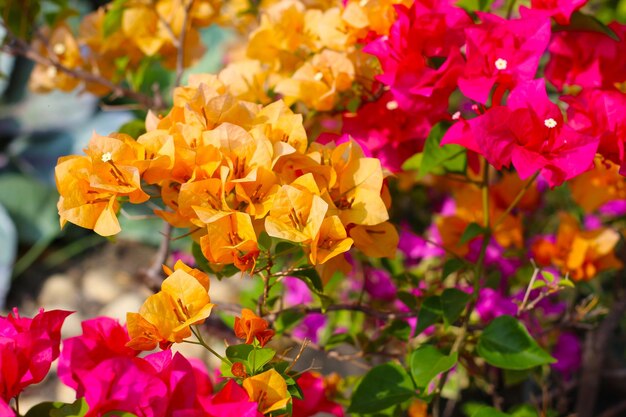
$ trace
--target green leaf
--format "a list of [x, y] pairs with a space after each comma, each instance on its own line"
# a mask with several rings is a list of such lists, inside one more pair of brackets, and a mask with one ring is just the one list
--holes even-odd
[[344, 344], [355, 345], [355, 339], [351, 334], [347, 333], [337, 333], [330, 336], [324, 345], [324, 349], [330, 349], [339, 345]]
[[268, 363], [272, 360], [276, 353], [273, 349], [267, 348], [261, 348], [259, 349], [253, 349], [249, 354], [247, 359], [252, 369], [252, 372], [256, 374], [258, 372]]
[[405, 171], [419, 170], [421, 166], [423, 157], [423, 153], [419, 153], [415, 154], [405, 161], [402, 166], [402, 170]]
[[365, 376], [356, 389], [352, 397], [348, 412], [353, 413], [365, 413], [369, 414], [384, 410], [392, 406], [403, 402], [413, 397], [416, 393], [410, 377], [404, 368], [397, 364], [391, 362], [372, 368]]
[[479, 236], [485, 234], [486, 230], [481, 226], [477, 223], [473, 222], [467, 226], [460, 239], [459, 244], [462, 245]]
[[440, 146], [440, 142], [445, 132], [442, 124], [437, 124], [431, 130], [425, 144], [421, 164], [419, 170], [419, 178], [439, 168], [445, 168], [449, 170], [456, 171], [460, 169], [465, 163], [464, 158], [465, 150], [462, 146], [453, 144]]
[[257, 240], [259, 249], [264, 250], [269, 250], [271, 248], [272, 242], [271, 238], [266, 231], [262, 231], [259, 236], [258, 241]]
[[457, 258], [453, 258], [446, 261], [443, 266], [442, 279], [443, 279], [447, 278], [450, 274], [454, 273], [461, 269], [465, 264], [466, 263], [462, 260]]
[[32, 407], [23, 417], [81, 417], [87, 414], [89, 407], [84, 398], [80, 398], [71, 404], [59, 402], [46, 402], [40, 403]]
[[132, 120], [124, 124], [118, 129], [119, 133], [127, 134], [133, 138], [136, 139], [143, 134], [146, 133], [145, 122], [144, 120], [140, 120], [136, 119], [137, 120]]
[[545, 281], [535, 281], [531, 287], [531, 289], [538, 289], [546, 286], [547, 285]]
[[250, 352], [255, 348], [251, 345], [245, 344], [240, 344], [238, 345], [232, 345], [227, 347], [225, 353], [227, 358], [232, 362], [247, 362]]
[[569, 25], [556, 25], [552, 28], [554, 32], [561, 31], [577, 31], [602, 33], [616, 41], [620, 41], [619, 36], [610, 28], [595, 17], [591, 15], [584, 14], [579, 11], [575, 11], [571, 16]]
[[289, 274], [296, 277], [300, 279], [304, 282], [313, 290], [318, 293], [323, 293], [323, 284], [319, 275], [315, 268], [305, 268], [307, 269], [297, 270]]
[[506, 413], [504, 413], [492, 407], [487, 406], [483, 406], [471, 415], [471, 417], [511, 417], [511, 415]]
[[555, 278], [554, 274], [550, 272], [546, 271], [541, 271], [541, 274], [547, 282], [551, 283], [554, 282]]
[[575, 288], [575, 283], [568, 279], [561, 279], [559, 282], [559, 286], [574, 288]]
[[124, 5], [127, 0], [114, 0], [111, 4], [109, 9], [105, 15], [103, 22], [103, 34], [105, 38], [118, 31], [121, 27], [122, 23], [122, 19], [124, 11]]
[[556, 360], [541, 348], [528, 332], [521, 322], [511, 316], [503, 315], [495, 319], [488, 325], [480, 336], [477, 347], [478, 354], [490, 364], [500, 368], [518, 370], [528, 369], [537, 366], [555, 362]]
[[444, 290], [441, 296], [441, 305], [444, 321], [447, 325], [454, 323], [465, 309], [470, 297], [468, 294], [455, 288], [449, 288]]
[[411, 335], [411, 326], [404, 320], [394, 320], [384, 329], [384, 333], [385, 333], [403, 341], [408, 341]]
[[279, 314], [274, 324], [277, 333], [282, 333], [292, 328], [304, 318], [305, 314], [297, 311], [291, 310], [286, 310]]
[[202, 252], [201, 247], [197, 242], [192, 242], [192, 254], [194, 258], [196, 264], [199, 269], [203, 271], [208, 273], [213, 271], [208, 261]]
[[450, 355], [443, 355], [438, 349], [431, 345], [423, 345], [412, 353], [410, 359], [410, 367], [413, 378], [417, 386], [422, 388], [427, 387], [432, 380], [440, 374], [449, 370], [457, 363], [458, 357], [458, 353], [454, 353]]
[[408, 292], [404, 291], [399, 291], [397, 294], [398, 299], [407, 306], [410, 310], [415, 311], [419, 310], [418, 309], [418, 301], [416, 296]]
[[439, 320], [443, 313], [441, 305], [441, 300], [440, 296], [432, 296], [425, 299], [419, 312], [418, 317], [418, 321], [416, 326], [414, 335], [418, 335], [430, 326], [434, 324]]

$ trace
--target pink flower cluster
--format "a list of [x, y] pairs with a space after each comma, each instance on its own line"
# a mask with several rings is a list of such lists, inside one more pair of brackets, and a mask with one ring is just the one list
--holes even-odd
[[[625, 174], [624, 145], [626, 138], [626, 123], [621, 115], [626, 108], [626, 42], [626, 26], [616, 23], [608, 25], [620, 42], [604, 33], [569, 29], [565, 31], [551, 28], [552, 18], [560, 25], [568, 25], [571, 17], [587, 0], [532, 0], [530, 9], [520, 6], [519, 18], [504, 18], [488, 12], [476, 12], [474, 22], [467, 12], [449, 1], [417, 0], [411, 7], [397, 6], [397, 19], [388, 35], [373, 40], [363, 49], [379, 59], [383, 73], [376, 78], [389, 90], [375, 101], [364, 104], [357, 112], [344, 114], [343, 133], [351, 135], [392, 171], [399, 171], [405, 159], [422, 149], [428, 133], [436, 123], [454, 122], [440, 144], [458, 144], [468, 148], [471, 157], [481, 155], [498, 170], [514, 166], [521, 178], [527, 178], [538, 172], [550, 187], [557, 186], [593, 167], [595, 153], [621, 166], [621, 173]], [[450, 96], [457, 88], [467, 99], [451, 117], [448, 108]], [[562, 95], [560, 106], [550, 93], [555, 86]], [[541, 59], [549, 55], [545, 71], [545, 78], [541, 78]], [[566, 118], [560, 108], [569, 105]]]

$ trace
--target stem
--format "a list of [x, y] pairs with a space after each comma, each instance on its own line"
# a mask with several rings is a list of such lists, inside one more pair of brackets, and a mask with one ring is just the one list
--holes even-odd
[[538, 269], [533, 260], [530, 261], [533, 263], [534, 269], [530, 281], [527, 288], [522, 302], [518, 308], [517, 316], [518, 315], [519, 316], [524, 310], [529, 298], [530, 294], [532, 290], [532, 287], [538, 276], [539, 272], [539, 267]]
[[41, 238], [32, 246], [29, 249], [24, 255], [15, 262], [13, 269], [13, 274], [12, 279], [16, 278], [20, 275], [30, 266], [37, 260], [55, 238], [56, 237], [56, 233], [46, 235]]
[[524, 186], [519, 192], [511, 203], [507, 208], [499, 217], [494, 224], [493, 229], [495, 230], [502, 222], [506, 217], [517, 205], [521, 200], [525, 194], [529, 189], [539, 175], [539, 171], [537, 171], [527, 182]]
[[[202, 346], [219, 359], [223, 362], [228, 364], [232, 363], [229, 360], [218, 353], [207, 344], [202, 337], [200, 329], [195, 329], [191, 326], [190, 329], [194, 335], [195, 335], [198, 340], [197, 344], [198, 344]], [[193, 343], [195, 342], [190, 342]]]
[[184, 13], [183, 22], [181, 30], [180, 36], [177, 47], [178, 47], [177, 55], [176, 68], [176, 77], [175, 86], [180, 86], [184, 70], [184, 59], [185, 43], [187, 32], [187, 28], [189, 17], [190, 12], [194, 2], [194, 0], [190, 0], [188, 4], [185, 6]]

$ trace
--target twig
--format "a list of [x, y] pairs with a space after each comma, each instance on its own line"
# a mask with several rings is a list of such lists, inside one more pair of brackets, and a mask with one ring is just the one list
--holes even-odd
[[169, 223], [165, 222], [164, 223], [162, 234], [163, 236], [158, 249], [150, 266], [139, 271], [139, 273], [146, 285], [156, 292], [159, 290], [163, 279], [162, 266], [166, 261], [168, 256], [169, 256], [172, 227]]
[[114, 98], [125, 97], [129, 98], [141, 104], [146, 108], [151, 109], [161, 109], [156, 105], [159, 101], [149, 96], [143, 94], [114, 83], [105, 78], [79, 68], [70, 68], [51, 58], [43, 56], [37, 52], [26, 42], [16, 37], [9, 33], [8, 36], [9, 41], [0, 47], [0, 51], [15, 55], [23, 56], [38, 64], [46, 66], [51, 66], [77, 79], [101, 85], [109, 89]]
[[187, 28], [189, 16], [194, 0], [190, 0], [188, 4], [185, 6], [182, 26], [177, 48], [176, 77], [175, 86], [180, 86], [184, 70], [184, 59], [185, 43], [187, 32]]
[[319, 307], [295, 306], [290, 307], [270, 313], [266, 314], [265, 318], [270, 321], [276, 320], [279, 315], [288, 312], [298, 312], [302, 314], [319, 314], [331, 311], [352, 311], [361, 312], [367, 315], [383, 321], [391, 321], [397, 319], [404, 319], [417, 317], [415, 312], [385, 312], [377, 310], [361, 304], [338, 304], [336, 305], [331, 305], [324, 309]]
[[525, 309], [526, 304], [530, 295], [533, 286], [538, 276], [540, 270], [535, 263], [533, 259], [530, 259], [534, 269], [529, 283], [526, 290], [522, 303], [518, 307], [517, 316], [519, 316]]

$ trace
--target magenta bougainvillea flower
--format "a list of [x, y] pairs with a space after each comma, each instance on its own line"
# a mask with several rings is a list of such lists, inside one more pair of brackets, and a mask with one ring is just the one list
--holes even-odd
[[437, 112], [427, 108], [408, 112], [400, 108], [391, 93], [385, 93], [380, 99], [366, 104], [355, 113], [344, 113], [343, 118], [343, 125], [342, 132], [349, 135], [374, 157], [380, 159], [382, 166], [393, 172], [399, 172], [403, 163], [410, 156], [422, 151], [426, 137], [434, 124], [447, 116], [444, 108]]
[[298, 384], [302, 391], [304, 400], [293, 399], [293, 412], [292, 417], [309, 417], [314, 416], [320, 413], [328, 414], [339, 417], [343, 417], [344, 413], [342, 407], [329, 399], [323, 376], [315, 372], [306, 371], [297, 380]]
[[569, 104], [567, 113], [570, 126], [576, 130], [595, 137], [599, 140], [598, 153], [607, 159], [619, 165], [621, 174], [626, 175], [626, 164], [624, 157], [626, 138], [626, 120], [623, 116], [626, 112], [626, 94], [615, 90], [599, 90], [585, 89], [576, 97], [566, 96], [561, 99]]
[[590, 169], [598, 146], [598, 139], [576, 131], [566, 124], [559, 107], [548, 99], [543, 79], [538, 79], [519, 85], [511, 91], [506, 106], [493, 107], [474, 119], [457, 123], [448, 131], [442, 140], [441, 144], [454, 143], [459, 144], [484, 156], [490, 164], [499, 170], [512, 164], [516, 169], [520, 178], [526, 179], [538, 171], [552, 188]]
[[233, 380], [229, 380], [217, 394], [203, 402], [203, 407], [206, 413], [208, 413], [208, 417], [234, 416], [243, 417], [262, 417], [262, 415], [258, 410], [258, 403], [251, 401], [247, 392]]
[[545, 78], [560, 90], [566, 86], [579, 86], [585, 88], [596, 88], [613, 89], [626, 81], [626, 41], [626, 26], [615, 22], [608, 25], [621, 40], [617, 41], [603, 33], [591, 32], [564, 31], [555, 33], [549, 46], [550, 58], [545, 70]]
[[482, 288], [479, 292], [479, 297], [476, 304], [476, 311], [483, 322], [487, 323], [502, 315], [515, 315], [517, 312], [517, 305], [499, 291], [489, 288]]
[[432, 111], [439, 112], [447, 108], [448, 97], [456, 87], [458, 76], [462, 70], [463, 62], [460, 52], [460, 48], [464, 42], [463, 29], [472, 23], [465, 10], [453, 6], [451, 1], [437, 1], [421, 0], [415, 2], [410, 9], [397, 5], [397, 20], [393, 25], [388, 36], [380, 37], [367, 45], [363, 51], [376, 56], [380, 61], [383, 73], [376, 78], [389, 87], [397, 106], [407, 111]]
[[100, 317], [89, 320], [82, 321], [83, 335], [63, 340], [63, 350], [60, 356], [58, 367], [58, 375], [63, 383], [77, 391], [77, 397], [84, 396], [83, 386], [79, 384], [78, 374], [92, 371], [102, 361], [116, 357], [135, 357], [139, 351], [126, 347], [126, 343], [130, 340], [126, 329], [116, 320], [106, 317]]
[[[485, 104], [489, 99], [492, 89], [497, 86], [496, 93], [499, 98], [506, 90], [510, 90], [520, 83], [531, 80], [535, 77], [540, 58], [547, 48], [551, 33], [549, 17], [531, 13], [526, 9], [522, 9], [522, 17], [518, 19], [508, 20], [489, 13], [477, 13], [483, 23], [466, 29], [467, 42], [466, 53], [467, 61], [462, 75], [457, 82], [464, 95], [478, 102]], [[500, 99], [494, 99], [496, 105]]]
[[533, 10], [541, 11], [546, 13], [546, 15], [553, 17], [558, 24], [565, 25], [569, 24], [572, 13], [584, 6], [589, 0], [531, 0], [531, 6]]
[[41, 382], [48, 372], [52, 363], [59, 355], [59, 347], [61, 335], [61, 328], [65, 318], [72, 312], [60, 310], [55, 310], [44, 312], [42, 308], [34, 318], [21, 317], [16, 309], [6, 317], [0, 317], [0, 399], [7, 403], [27, 386]]

